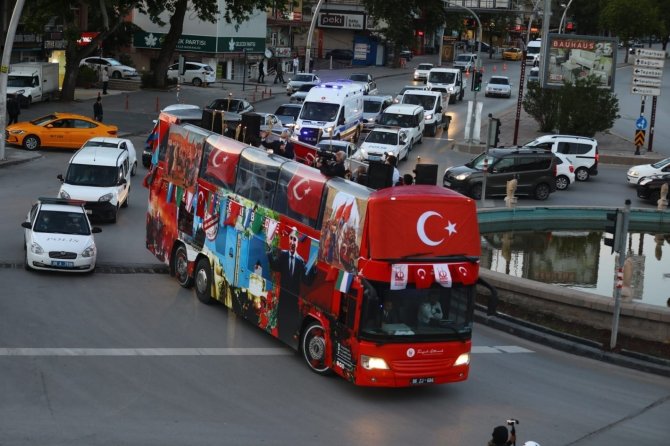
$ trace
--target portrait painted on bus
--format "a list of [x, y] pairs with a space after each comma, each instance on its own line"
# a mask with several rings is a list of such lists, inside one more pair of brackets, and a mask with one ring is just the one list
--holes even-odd
[[193, 192], [197, 179], [203, 146], [206, 138], [206, 134], [191, 127], [186, 128], [178, 125], [170, 127], [166, 149], [165, 168], [164, 178], [169, 182]]
[[319, 252], [319, 260], [346, 271], [352, 272], [356, 270], [356, 265], [360, 252], [360, 246], [362, 234], [362, 227], [365, 208], [364, 202], [345, 192], [329, 188], [326, 206], [322, 222], [321, 241]]

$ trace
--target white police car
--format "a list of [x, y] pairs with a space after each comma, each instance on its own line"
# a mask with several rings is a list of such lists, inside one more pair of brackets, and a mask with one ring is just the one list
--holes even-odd
[[91, 226], [85, 210], [83, 201], [41, 197], [32, 207], [22, 225], [24, 232], [25, 268], [29, 270], [52, 270], [68, 272], [92, 272], [96, 265], [97, 251], [93, 234], [101, 232], [100, 228]]
[[361, 145], [359, 150], [352, 158], [361, 161], [383, 161], [387, 154], [393, 154], [398, 160], [407, 159], [410, 145], [408, 136], [406, 131], [400, 128], [394, 127], [383, 127], [377, 126], [367, 136]]

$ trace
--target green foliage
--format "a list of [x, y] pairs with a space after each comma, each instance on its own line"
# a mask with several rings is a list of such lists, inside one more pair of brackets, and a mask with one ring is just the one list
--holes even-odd
[[77, 79], [77, 86], [82, 87], [89, 87], [94, 84], [98, 81], [98, 73], [92, 68], [88, 66], [80, 66], [78, 70]]
[[413, 18], [423, 17], [426, 21], [425, 25], [427, 30], [432, 30], [445, 23], [445, 13], [442, 0], [361, 0], [369, 14], [385, 21], [387, 25], [381, 32], [388, 40], [394, 42], [396, 48], [403, 46], [412, 46], [414, 36], [415, 24]]
[[619, 37], [620, 41], [627, 42], [633, 38], [637, 38], [652, 34], [658, 31], [662, 28], [661, 16], [657, 8], [658, 4], [658, 0], [636, 0], [634, 3], [629, 0], [607, 0], [600, 14], [600, 19], [602, 27], [606, 30]]
[[537, 121], [542, 132], [552, 132], [557, 129], [561, 133], [582, 136], [592, 137], [598, 132], [606, 131], [611, 128], [615, 120], [619, 118], [619, 104], [615, 94], [609, 90], [597, 87], [600, 83], [598, 77], [593, 75], [586, 78], [578, 79], [574, 85], [566, 82], [563, 87], [556, 89], [542, 89], [538, 82], [530, 82], [523, 101], [523, 109]]

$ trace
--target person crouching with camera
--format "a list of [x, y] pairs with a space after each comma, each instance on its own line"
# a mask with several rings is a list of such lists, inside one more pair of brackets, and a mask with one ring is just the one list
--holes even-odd
[[345, 151], [337, 151], [333, 157], [329, 156], [321, 156], [317, 158], [316, 166], [321, 172], [323, 174], [330, 177], [338, 177], [345, 178], [346, 169], [344, 164], [346, 157]]

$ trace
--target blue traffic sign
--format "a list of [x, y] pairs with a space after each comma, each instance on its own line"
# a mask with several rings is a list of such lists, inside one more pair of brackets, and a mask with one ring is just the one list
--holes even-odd
[[648, 124], [647, 119], [643, 116], [639, 116], [639, 117], [636, 121], [636, 129], [640, 130], [644, 130], [646, 129]]

